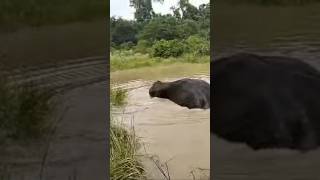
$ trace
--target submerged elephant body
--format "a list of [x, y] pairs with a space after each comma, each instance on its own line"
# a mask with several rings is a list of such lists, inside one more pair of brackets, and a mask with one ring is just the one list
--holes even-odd
[[310, 150], [316, 148], [320, 143], [320, 73], [315, 69], [309, 65], [297, 59], [284, 57], [272, 56], [261, 56], [249, 54], [238, 54], [221, 59], [211, 63], [212, 79], [214, 85], [213, 92], [213, 119], [211, 123], [211, 132], [229, 141], [245, 143], [254, 149], [271, 148], [286, 148], [302, 150]]
[[210, 108], [210, 85], [206, 82], [201, 80], [191, 79], [183, 79], [172, 82], [163, 82], [159, 81], [155, 82], [149, 90], [149, 95], [152, 97], [164, 98], [168, 99], [181, 106], [182, 106], [186, 107], [190, 109], [197, 108], [206, 109]]

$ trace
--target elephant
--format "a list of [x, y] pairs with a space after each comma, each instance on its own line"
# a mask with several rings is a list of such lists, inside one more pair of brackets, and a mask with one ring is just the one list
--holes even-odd
[[154, 82], [152, 86], [149, 90], [150, 97], [155, 97], [168, 99], [177, 104], [184, 107], [191, 109], [197, 108], [202, 109], [206, 109], [210, 108], [210, 84], [202, 80], [185, 78], [176, 81], [170, 82], [164, 82], [158, 81]]
[[244, 143], [254, 150], [274, 148], [281, 148], [298, 150], [303, 152], [316, 149], [320, 143], [320, 75], [319, 71], [310, 65], [299, 59], [282, 56], [271, 56], [243, 53], [238, 53], [230, 56], [224, 57], [211, 62], [211, 67], [213, 88], [211, 89], [213, 106], [212, 112], [211, 129], [211, 133], [228, 141], [235, 143]]

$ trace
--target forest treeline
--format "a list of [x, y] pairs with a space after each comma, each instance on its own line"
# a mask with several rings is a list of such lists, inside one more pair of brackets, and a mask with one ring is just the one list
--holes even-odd
[[192, 53], [202, 55], [209, 55], [210, 14], [210, 4], [202, 4], [198, 7], [196, 7], [187, 0], [180, 0], [178, 4], [174, 7], [171, 7], [171, 14], [166, 14], [164, 15], [155, 13], [152, 8], [152, 0], [131, 0], [131, 5], [136, 9], [134, 21], [115, 17], [110, 18], [110, 36], [112, 50], [128, 50], [130, 49], [143, 54], [150, 54], [157, 57], [177, 57], [185, 53]]

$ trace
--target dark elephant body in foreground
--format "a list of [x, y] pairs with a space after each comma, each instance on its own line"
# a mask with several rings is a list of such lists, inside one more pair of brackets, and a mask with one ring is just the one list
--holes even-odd
[[210, 85], [206, 82], [202, 80], [192, 79], [182, 79], [177, 81], [169, 82], [163, 82], [159, 81], [155, 82], [149, 90], [149, 95], [152, 97], [164, 98], [168, 99], [181, 106], [182, 106], [186, 107], [190, 109], [197, 108], [206, 109], [210, 108]]
[[297, 59], [284, 57], [270, 56], [261, 56], [241, 53], [228, 57], [219, 59], [211, 64], [212, 80], [214, 87], [212, 90], [213, 96], [213, 109], [211, 109], [213, 116], [211, 123], [211, 132], [229, 141], [245, 143], [254, 149], [271, 148], [287, 148], [301, 150], [310, 150], [316, 148], [320, 143], [320, 73], [315, 69], [309, 65]]

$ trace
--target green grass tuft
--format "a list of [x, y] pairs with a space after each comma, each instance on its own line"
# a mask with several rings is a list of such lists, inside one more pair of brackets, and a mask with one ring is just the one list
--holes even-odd
[[128, 94], [127, 90], [119, 88], [115, 88], [117, 89], [112, 89], [110, 94], [111, 98], [110, 101], [111, 99], [111, 105], [116, 106], [114, 107], [118, 107], [126, 105], [127, 101], [127, 98]]
[[41, 90], [29, 85], [21, 86], [8, 86], [6, 80], [2, 79], [0, 82], [0, 142], [4, 143], [9, 140], [18, 141], [28, 141], [41, 138], [49, 131], [50, 125], [50, 119], [54, 109], [54, 105], [51, 99], [53, 94], [46, 90]]
[[130, 130], [125, 128], [124, 124], [117, 124], [112, 121], [110, 131], [110, 171], [110, 178], [113, 180], [140, 180], [145, 179], [145, 172], [144, 168], [141, 163], [137, 154], [137, 150], [139, 149], [139, 144], [133, 129]]

